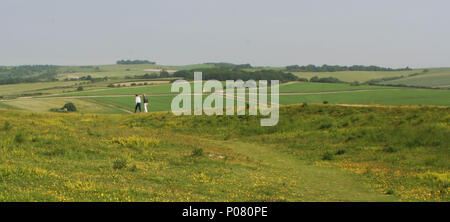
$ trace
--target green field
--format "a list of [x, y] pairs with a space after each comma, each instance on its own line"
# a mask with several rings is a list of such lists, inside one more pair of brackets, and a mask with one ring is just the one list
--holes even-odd
[[122, 88], [104, 89], [92, 91], [75, 92], [71, 93], [64, 94], [58, 95], [61, 96], [82, 96], [103, 95], [126, 95], [143, 94], [145, 93], [150, 95], [151, 94], [166, 94], [170, 93], [171, 85], [169, 84], [160, 84], [162, 85], [144, 86], [126, 87]]
[[36, 93], [53, 90], [58, 90], [58, 92], [62, 92], [65, 89], [61, 87], [68, 87], [73, 86], [78, 83], [80, 82], [78, 81], [74, 81], [70, 82], [50, 82], [28, 83], [17, 84], [5, 85], [0, 85], [0, 96], [16, 95], [21, 94], [29, 94]]
[[395, 80], [387, 81], [380, 82], [380, 84], [400, 84], [408, 86], [420, 86], [438, 88], [450, 88], [450, 69], [446, 68], [443, 68], [439, 69], [433, 69], [426, 73], [418, 75], [403, 78]]
[[[450, 91], [438, 89], [421, 89], [398, 87], [372, 86], [366, 85], [352, 86], [348, 84], [321, 83], [299, 82], [290, 82], [280, 85], [280, 104], [284, 105], [289, 104], [296, 104], [305, 102], [310, 103], [320, 103], [327, 102], [333, 104], [357, 104], [380, 105], [442, 105], [446, 106], [450, 105]], [[134, 112], [134, 94], [142, 95], [146, 93], [150, 100], [150, 111], [169, 111], [171, 102], [174, 97], [177, 93], [170, 93], [170, 84], [161, 84], [159, 85], [113, 88], [49, 95], [41, 97], [5, 100], [2, 102], [4, 107], [23, 109], [32, 111], [45, 112], [52, 108], [62, 107], [65, 103], [70, 102], [75, 103], [81, 113], [125, 113]]]
[[290, 84], [281, 85], [279, 89], [279, 93], [291, 93], [300, 92], [298, 93], [307, 92], [322, 92], [345, 91], [349, 91], [366, 90], [387, 89], [391, 89], [395, 87], [378, 86], [362, 85], [356, 86], [352, 86], [348, 84], [325, 83], [305, 82], [294, 82]]
[[328, 72], [293, 72], [296, 76], [309, 79], [315, 76], [321, 78], [330, 77], [334, 77], [340, 80], [347, 82], [352, 82], [356, 81], [361, 82], [365, 82], [374, 79], [379, 79], [388, 77], [407, 76], [410, 74], [421, 72], [424, 70], [420, 69], [413, 69], [415, 70], [397, 71], [350, 71]]
[[334, 104], [367, 104], [390, 105], [439, 105], [450, 106], [450, 90], [418, 89], [388, 89], [386, 90], [367, 91], [357, 92], [334, 93], [326, 94], [294, 95], [284, 95], [280, 96], [280, 104], [294, 104], [303, 102], [314, 103], [321, 103], [325, 101]]
[[305, 106], [298, 105], [281, 107], [280, 123], [274, 127], [260, 127], [258, 116], [192, 116], [176, 117], [170, 113], [156, 113], [136, 115], [117, 115], [41, 113], [0, 110], [0, 201], [7, 201], [449, 201], [449, 112], [448, 108], [395, 108], [349, 107], [311, 105]]
[[79, 67], [75, 67], [69, 66], [60, 68], [60, 73], [58, 76], [59, 79], [71, 78], [75, 78], [90, 75], [95, 78], [104, 77], [119, 78], [123, 78], [127, 76], [142, 75], [155, 72], [160, 73], [156, 71], [146, 71], [146, 69], [153, 69], [176, 70], [194, 69], [201, 68], [208, 68], [215, 67], [212, 65], [204, 64], [200, 64], [180, 66], [168, 66], [153, 64], [139, 64], [127, 65], [106, 65], [94, 66], [100, 68], [97, 70], [91, 68], [87, 70]]
[[[94, 103], [107, 104], [112, 104], [115, 106], [131, 112], [134, 112], [135, 105], [134, 96], [129, 96], [131, 97], [103, 97], [83, 99]], [[151, 96], [153, 97], [149, 97], [150, 103], [148, 107], [151, 112], [156, 111], [170, 111], [171, 106], [171, 102], [174, 97], [175, 96]], [[142, 110], [144, 109], [142, 105]]]

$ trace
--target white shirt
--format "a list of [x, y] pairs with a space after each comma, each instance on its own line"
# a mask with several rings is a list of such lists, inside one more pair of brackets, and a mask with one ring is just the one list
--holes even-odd
[[137, 96], [136, 99], [136, 104], [141, 103], [141, 99], [140, 96]]

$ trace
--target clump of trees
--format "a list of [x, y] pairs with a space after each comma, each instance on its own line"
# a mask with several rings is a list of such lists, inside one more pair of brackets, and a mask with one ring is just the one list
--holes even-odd
[[77, 110], [76, 106], [71, 102], [68, 102], [70, 103], [66, 103], [62, 108], [54, 108], [50, 109], [50, 111], [55, 112], [76, 112]]
[[291, 73], [286, 73], [282, 71], [276, 70], [261, 70], [252, 72], [239, 69], [212, 68], [207, 69], [185, 70], [178, 71], [173, 74], [174, 77], [181, 77], [188, 80], [194, 80], [194, 72], [197, 71], [202, 72], [203, 80], [212, 80], [212, 79], [221, 81], [230, 80], [236, 80], [240, 79], [245, 81], [250, 79], [257, 80], [271, 80], [290, 81], [294, 81], [299, 79]]
[[157, 63], [152, 61], [146, 60], [119, 60], [115, 63], [119, 65], [128, 64], [155, 64]]
[[327, 72], [348, 71], [397, 71], [410, 70], [412, 69], [408, 67], [396, 69], [383, 67], [376, 66], [370, 65], [372, 66], [356, 65], [350, 66], [328, 65], [325, 64], [321, 66], [316, 66], [311, 64], [306, 66], [302, 66], [296, 65], [286, 66], [286, 71], [293, 72]]
[[101, 77], [95, 78], [90, 75], [86, 75], [88, 76], [83, 76], [76, 80], [86, 80], [91, 82], [95, 82], [106, 81], [108, 80], [108, 77]]
[[240, 64], [226, 63], [222, 62], [216, 63], [209, 62], [211, 63], [203, 63], [206, 64], [211, 64], [218, 68], [231, 69], [236, 69], [234, 68], [240, 69], [244, 69], [251, 68], [253, 67], [249, 64]]
[[56, 77], [57, 71], [58, 66], [50, 65], [22, 65], [24, 66], [4, 67], [0, 67], [0, 85], [9, 84], [25, 83], [45, 81], [57, 81]]
[[345, 83], [345, 82], [338, 79], [334, 77], [326, 77], [320, 78], [316, 76], [315, 76], [310, 79], [310, 82], [314, 82], [329, 83]]

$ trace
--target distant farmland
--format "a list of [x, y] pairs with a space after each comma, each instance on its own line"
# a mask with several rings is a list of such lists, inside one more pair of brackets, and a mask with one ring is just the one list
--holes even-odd
[[385, 81], [379, 83], [381, 84], [399, 85], [412, 86], [424, 87], [443, 88], [450, 88], [450, 69], [435, 69], [437, 70], [432, 70], [429, 72], [418, 75], [403, 78], [389, 81]]

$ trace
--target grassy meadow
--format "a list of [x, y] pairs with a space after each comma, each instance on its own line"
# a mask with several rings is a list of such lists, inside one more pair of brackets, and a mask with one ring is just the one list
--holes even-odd
[[162, 112], [135, 115], [123, 114], [42, 113], [0, 109], [0, 200], [5, 201], [449, 201], [449, 151], [450, 116], [448, 107], [389, 107], [345, 107], [330, 105], [291, 105], [281, 107], [279, 124], [274, 127], [259, 127], [259, 116], [174, 116], [170, 113]]

